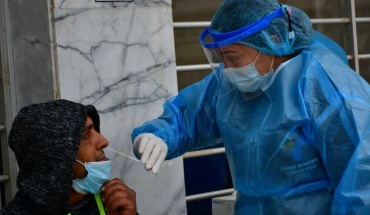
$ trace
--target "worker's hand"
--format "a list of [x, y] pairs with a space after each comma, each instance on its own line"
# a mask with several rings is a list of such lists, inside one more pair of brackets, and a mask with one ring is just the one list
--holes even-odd
[[120, 179], [116, 178], [104, 183], [101, 189], [102, 200], [104, 204], [106, 211], [108, 215], [136, 215], [137, 210], [136, 203], [136, 195], [135, 191], [126, 186]]
[[157, 173], [162, 163], [166, 157], [168, 151], [168, 147], [164, 141], [160, 138], [150, 133], [144, 133], [135, 138], [134, 143], [134, 149], [137, 155], [141, 157], [141, 163], [145, 165], [145, 169], [148, 171], [152, 170], [152, 173]]

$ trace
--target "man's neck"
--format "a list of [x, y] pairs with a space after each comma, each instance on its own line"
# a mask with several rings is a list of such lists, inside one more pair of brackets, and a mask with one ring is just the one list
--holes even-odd
[[72, 205], [73, 205], [83, 200], [85, 196], [85, 195], [78, 193], [73, 189], [70, 196], [69, 204]]

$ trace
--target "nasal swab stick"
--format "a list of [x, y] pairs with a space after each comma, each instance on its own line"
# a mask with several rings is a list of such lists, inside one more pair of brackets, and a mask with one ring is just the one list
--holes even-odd
[[125, 153], [117, 151], [113, 149], [106, 147], [106, 149], [110, 150], [119, 154], [120, 155], [127, 157], [135, 161], [139, 162], [141, 161], [137, 159], [127, 155]]

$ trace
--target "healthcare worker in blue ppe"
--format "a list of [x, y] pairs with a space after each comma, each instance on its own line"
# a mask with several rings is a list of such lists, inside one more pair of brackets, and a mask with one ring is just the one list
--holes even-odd
[[188, 151], [196, 150], [223, 142], [225, 147], [235, 190], [237, 191], [235, 215], [289, 215], [370, 214], [370, 88], [367, 82], [348, 66], [346, 60], [331, 50], [330, 44], [312, 38], [312, 24], [308, 16], [302, 11], [294, 7], [279, 4], [276, 0], [225, 0], [215, 14], [210, 25], [200, 36], [200, 40], [213, 71], [203, 80], [184, 89], [176, 96], [165, 102], [163, 115], [134, 129], [132, 136], [135, 152], [147, 169], [157, 173], [163, 160], [177, 157]]

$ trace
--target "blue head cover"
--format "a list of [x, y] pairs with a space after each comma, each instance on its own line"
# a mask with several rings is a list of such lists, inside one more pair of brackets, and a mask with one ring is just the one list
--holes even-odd
[[[274, 18], [271, 22], [269, 26], [258, 32], [252, 35], [242, 39], [238, 42], [249, 46], [259, 50], [264, 54], [279, 56], [289, 55], [299, 52], [305, 48], [311, 43], [312, 29], [312, 24], [307, 14], [301, 10], [287, 5], [284, 17], [278, 18]], [[224, 33], [236, 30], [252, 24], [273, 12], [281, 6], [276, 0], [226, 0], [217, 10], [211, 22], [210, 31], [216, 33]], [[291, 39], [289, 37], [289, 22], [291, 22], [291, 30], [294, 31], [295, 37]]]

